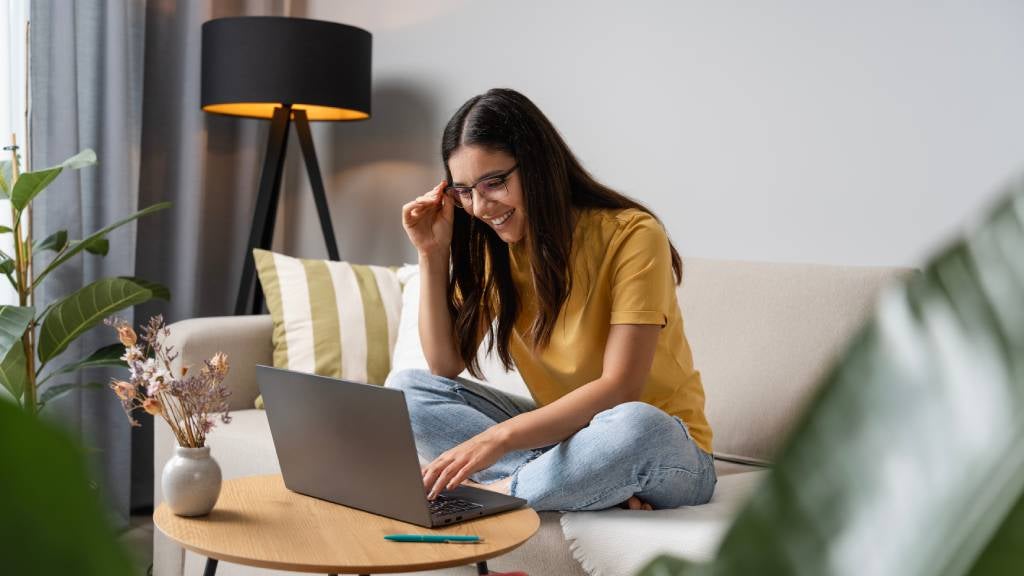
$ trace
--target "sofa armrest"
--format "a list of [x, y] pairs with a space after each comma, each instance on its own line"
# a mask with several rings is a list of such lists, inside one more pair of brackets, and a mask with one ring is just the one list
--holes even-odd
[[229, 357], [230, 371], [224, 383], [232, 393], [229, 399], [229, 409], [234, 410], [252, 408], [259, 392], [255, 377], [255, 368], [257, 364], [271, 365], [273, 359], [272, 336], [272, 322], [269, 315], [255, 316], [232, 316], [199, 318], [180, 321], [169, 326], [171, 332], [165, 343], [173, 347], [178, 354], [171, 367], [178, 375], [183, 365], [197, 369], [217, 352], [225, 352]]

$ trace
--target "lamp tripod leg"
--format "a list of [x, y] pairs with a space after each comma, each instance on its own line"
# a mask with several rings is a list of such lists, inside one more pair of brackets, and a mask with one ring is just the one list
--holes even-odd
[[300, 108], [294, 111], [296, 129], [307, 169], [322, 231], [330, 260], [339, 261], [340, 256], [327, 202], [326, 195], [310, 129], [308, 118], [306, 112]]
[[283, 169], [291, 110], [289, 105], [275, 109], [270, 129], [260, 182], [258, 195], [246, 251], [243, 257], [243, 266], [235, 308], [235, 315], [243, 315], [247, 313], [247, 305], [255, 283], [255, 291], [251, 313], [258, 314], [262, 311], [262, 292], [255, 278], [255, 265], [252, 253], [253, 248], [269, 249], [272, 241], [279, 197], [281, 176]]

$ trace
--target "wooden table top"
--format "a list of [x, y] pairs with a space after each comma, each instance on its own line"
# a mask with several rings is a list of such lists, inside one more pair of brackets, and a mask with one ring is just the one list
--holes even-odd
[[[436, 529], [428, 529], [291, 492], [286, 488], [280, 475], [248, 477], [225, 481], [215, 508], [208, 516], [194, 518], [175, 516], [164, 502], [154, 511], [154, 524], [163, 533], [189, 550], [219, 560], [246, 565], [299, 572], [334, 573], [389, 573], [436, 569], [485, 561], [518, 547], [537, 532], [540, 519], [532, 509], [524, 508]], [[475, 544], [396, 543], [384, 540], [383, 535], [395, 533], [479, 535], [485, 542]]]

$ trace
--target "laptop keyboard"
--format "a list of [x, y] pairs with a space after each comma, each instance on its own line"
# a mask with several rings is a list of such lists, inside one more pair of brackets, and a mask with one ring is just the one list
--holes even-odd
[[430, 511], [433, 516], [442, 516], [471, 510], [484, 507], [477, 503], [462, 499], [446, 497], [439, 494], [433, 501], [428, 501]]

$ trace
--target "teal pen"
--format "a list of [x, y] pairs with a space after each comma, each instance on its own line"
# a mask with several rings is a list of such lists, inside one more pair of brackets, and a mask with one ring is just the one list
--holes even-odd
[[409, 534], [391, 534], [383, 536], [385, 539], [397, 542], [417, 542], [440, 543], [449, 543], [453, 542], [460, 543], [473, 543], [482, 542], [481, 538], [477, 536], [461, 535], [431, 535]]

